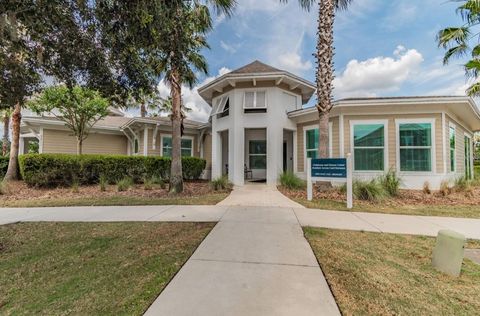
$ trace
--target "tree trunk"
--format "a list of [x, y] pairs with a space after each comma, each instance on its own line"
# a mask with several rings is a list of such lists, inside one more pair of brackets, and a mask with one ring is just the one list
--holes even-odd
[[82, 155], [83, 149], [83, 140], [81, 138], [77, 138], [77, 155]]
[[5, 181], [18, 180], [19, 178], [19, 168], [18, 164], [19, 146], [20, 131], [21, 115], [21, 103], [16, 103], [14, 111], [12, 115], [12, 138], [10, 152], [10, 158], [8, 168], [4, 179]]
[[146, 117], [147, 111], [146, 112], [146, 107], [144, 103], [141, 103], [140, 108], [140, 112], [142, 113], [140, 113], [142, 118], [145, 117]]
[[319, 144], [318, 153], [320, 158], [329, 158], [329, 135], [328, 131], [329, 125], [329, 113], [333, 105], [332, 98], [334, 71], [333, 57], [334, 53], [333, 38], [333, 27], [335, 15], [335, 0], [319, 0], [318, 38], [316, 55], [317, 61], [316, 79], [317, 87], [317, 109], [319, 113]]
[[7, 154], [8, 150], [9, 137], [9, 133], [10, 117], [7, 111], [5, 111], [4, 118], [3, 117], [4, 129], [2, 147], [2, 153], [4, 157]]
[[181, 126], [182, 122], [181, 109], [181, 85], [180, 76], [177, 70], [172, 70], [171, 81], [170, 79], [171, 86], [172, 108], [171, 118], [172, 122], [172, 154], [170, 178], [170, 188], [169, 186], [170, 193], [179, 193], [183, 192], [183, 174], [182, 170], [181, 147]]

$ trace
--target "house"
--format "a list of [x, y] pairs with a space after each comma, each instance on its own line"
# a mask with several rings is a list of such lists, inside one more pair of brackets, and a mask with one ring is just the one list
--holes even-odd
[[[318, 146], [318, 114], [316, 108], [304, 108], [314, 93], [316, 87], [313, 83], [290, 73], [256, 61], [222, 76], [198, 89], [199, 94], [213, 109], [208, 123], [185, 121], [185, 135], [182, 142], [182, 155], [203, 157], [208, 161], [204, 176], [215, 178], [226, 174], [235, 185], [242, 185], [249, 181], [262, 181], [274, 185], [283, 171], [291, 171], [305, 179], [306, 158], [316, 158]], [[355, 178], [370, 179], [393, 169], [399, 173], [405, 188], [420, 189], [427, 180], [432, 188], [438, 188], [443, 180], [450, 180], [462, 176], [473, 177], [473, 133], [480, 130], [480, 110], [470, 97], [439, 96], [423, 97], [363, 98], [336, 100], [330, 115], [329, 132], [329, 149], [331, 157], [345, 157], [348, 153], [352, 154]], [[128, 118], [117, 112], [113, 113], [95, 125], [89, 138], [85, 141], [84, 152], [91, 153], [169, 156], [171, 147], [170, 123], [167, 118]], [[23, 118], [22, 128], [23, 152], [29, 140], [39, 141], [40, 152], [75, 153], [75, 141], [61, 122], [53, 118], [27, 116]]]

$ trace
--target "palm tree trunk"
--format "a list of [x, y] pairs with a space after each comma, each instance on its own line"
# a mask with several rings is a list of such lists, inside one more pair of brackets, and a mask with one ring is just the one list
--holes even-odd
[[333, 43], [333, 27], [335, 16], [335, 0], [319, 0], [318, 38], [316, 55], [317, 61], [316, 79], [317, 85], [317, 109], [319, 113], [319, 144], [318, 153], [320, 158], [329, 158], [329, 135], [328, 131], [329, 125], [329, 114], [333, 104], [332, 100], [334, 64], [333, 63], [334, 48]]
[[5, 111], [4, 118], [3, 117], [4, 129], [3, 134], [2, 149], [2, 153], [4, 157], [6, 155], [8, 151], [9, 133], [10, 117], [7, 111]]
[[20, 130], [21, 116], [21, 103], [16, 103], [14, 111], [12, 115], [12, 137], [10, 153], [10, 158], [8, 168], [4, 179], [5, 181], [18, 180], [19, 178], [19, 168], [18, 164], [19, 146]]
[[142, 118], [145, 117], [146, 117], [147, 111], [146, 112], [146, 107], [144, 103], [141, 103], [140, 108], [140, 112], [142, 113], [140, 113]]
[[183, 192], [183, 178], [181, 154], [181, 124], [182, 120], [181, 111], [181, 87], [180, 76], [177, 70], [173, 69], [170, 82], [171, 84], [172, 110], [171, 116], [172, 124], [172, 156], [170, 178], [170, 185], [169, 189], [171, 193], [179, 193]]

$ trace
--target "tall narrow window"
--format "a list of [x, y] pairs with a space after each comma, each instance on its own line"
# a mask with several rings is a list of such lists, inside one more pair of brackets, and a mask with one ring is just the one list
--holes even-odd
[[405, 123], [403, 124], [399, 124], [400, 158], [400, 171], [432, 171], [432, 123]]
[[464, 137], [465, 161], [465, 177], [468, 179], [472, 179], [473, 177], [472, 172], [471, 153], [472, 148], [471, 143], [471, 139], [467, 136]]
[[385, 168], [385, 128], [384, 124], [355, 124], [353, 127], [354, 161], [354, 170], [359, 171], [383, 171]]
[[317, 128], [315, 129], [310, 129], [305, 132], [306, 140], [305, 138], [306, 157], [309, 158], [315, 159], [318, 157], [319, 133], [319, 129]]
[[137, 138], [135, 138], [134, 141], [134, 154], [138, 154], [139, 152], [139, 142]]
[[456, 131], [455, 127], [451, 126], [450, 125], [449, 132], [450, 152], [450, 170], [451, 172], [455, 172], [456, 168]]
[[[182, 156], [187, 157], [193, 156], [193, 144], [192, 139], [186, 138], [181, 140], [181, 154]], [[171, 157], [172, 155], [172, 138], [168, 136], [164, 136], [163, 138], [162, 136], [162, 156], [165, 157]]]
[[249, 143], [249, 165], [250, 169], [266, 169], [267, 161], [267, 149], [266, 140], [251, 140]]

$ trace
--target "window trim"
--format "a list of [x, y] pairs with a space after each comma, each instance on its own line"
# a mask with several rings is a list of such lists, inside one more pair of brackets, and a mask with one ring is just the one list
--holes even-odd
[[226, 95], [225, 95], [217, 97], [213, 103], [214, 104], [212, 108], [212, 110], [210, 114], [210, 117], [220, 114], [224, 113], [226, 104], [230, 97], [230, 95], [228, 94]]
[[[267, 109], [268, 103], [268, 97], [267, 90], [261, 90], [255, 89], [253, 90], [245, 90], [243, 93], [243, 109], [246, 110], [265, 109]], [[257, 94], [258, 92], [262, 92], [265, 93], [265, 106], [263, 107], [258, 107], [257, 104]], [[248, 93], [254, 93], [254, 106], [252, 107], [247, 107], [245, 106], [246, 102], [246, 94]]]
[[[172, 134], [161, 134], [160, 141], [160, 156], [163, 157], [163, 142], [164, 138], [172, 138]], [[191, 154], [190, 158], [191, 157], [194, 157], [194, 136], [183, 135], [182, 139], [188, 139], [192, 141]]]
[[[389, 141], [388, 136], [388, 125], [389, 121], [387, 118], [382, 120], [350, 120], [350, 151], [352, 156], [353, 168], [353, 172], [366, 173], [380, 173], [387, 172], [390, 166], [389, 167], [388, 145]], [[354, 127], [357, 125], [380, 125], [380, 124], [384, 126], [384, 147], [383, 145], [384, 153], [384, 170], [355, 170], [355, 157], [354, 134]], [[379, 147], [361, 147], [365, 149], [370, 148], [381, 148]]]
[[[318, 123], [314, 125], [304, 126], [303, 129], [303, 145], [304, 165], [304, 172], [306, 172], [307, 164], [307, 159], [306, 138], [306, 132], [310, 130], [313, 130], [319, 128], [319, 127]], [[332, 139], [333, 135], [333, 123], [331, 120], [329, 123], [329, 158], [333, 158], [333, 143]]]
[[[437, 167], [436, 164], [436, 118], [425, 118], [423, 119], [395, 119], [396, 131], [396, 167], [398, 174], [405, 175], [429, 175], [436, 174]], [[431, 171], [401, 171], [400, 154], [400, 148], [401, 150], [400, 141], [400, 124], [431, 124], [431, 146], [414, 147], [419, 149], [424, 148], [424, 149], [429, 148], [431, 149]]]
[[[475, 144], [473, 140], [474, 139], [473, 135], [469, 134], [466, 132], [464, 132], [464, 139], [467, 138], [469, 139], [470, 149], [470, 155], [469, 159], [470, 163], [470, 175], [472, 179], [474, 179], [475, 173], [474, 158]], [[465, 164], [464, 169], [464, 174], [466, 175], [467, 166]], [[466, 148], [465, 141], [464, 142], [464, 147], [463, 151], [465, 151], [465, 146]], [[464, 156], [464, 165], [466, 160]]]
[[[451, 173], [456, 173], [457, 169], [457, 148], [456, 150], [457, 144], [457, 130], [456, 125], [451, 122], [449, 122], [448, 137], [448, 153], [449, 153], [448, 157], [449, 157], [448, 161], [450, 162], [449, 171]], [[454, 134], [454, 139], [455, 145], [453, 149], [454, 153], [454, 159], [453, 164], [454, 168], [452, 169], [451, 153], [452, 149], [451, 144], [451, 135], [450, 133], [453, 128]]]
[[[249, 149], [248, 152], [248, 163], [249, 169], [254, 170], [267, 170], [268, 167], [267, 162], [268, 164], [267, 157], [267, 153], [268, 147], [267, 149], [268, 144], [267, 143], [267, 139], [250, 139], [248, 142]], [[265, 154], [252, 154], [250, 151], [250, 143], [253, 142], [261, 142], [259, 141], [265, 142]], [[265, 161], [266, 167], [265, 169], [255, 169], [251, 166], [250, 159], [251, 156], [260, 157], [265, 157]]]

